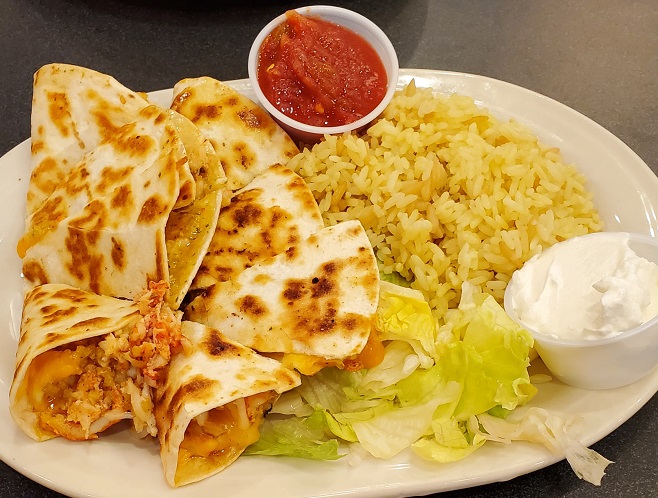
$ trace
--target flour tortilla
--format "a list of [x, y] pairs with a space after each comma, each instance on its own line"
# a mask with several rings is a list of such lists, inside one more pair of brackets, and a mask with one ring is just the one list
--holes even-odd
[[[63, 283], [113, 297], [134, 298], [147, 288], [149, 281], [169, 281], [168, 303], [175, 309], [180, 305], [205, 254], [216, 227], [225, 179], [221, 165], [209, 142], [188, 119], [170, 110], [149, 106], [139, 111], [133, 120], [120, 128], [83, 157], [69, 172], [41, 206], [28, 218], [26, 232], [19, 246], [27, 288], [47, 283]], [[187, 192], [181, 196], [181, 171], [187, 186]], [[192, 183], [188, 182], [185, 171], [191, 175]]]
[[224, 207], [220, 213], [215, 234], [191, 286], [191, 290], [204, 289], [217, 282], [233, 280], [244, 270], [263, 260], [280, 253], [324, 227], [320, 211], [311, 191], [301, 177], [286, 167], [276, 164], [257, 176], [247, 186], [236, 192], [228, 206]]
[[[88, 339], [107, 336], [112, 333], [117, 335], [122, 330], [129, 332], [141, 321], [148, 328], [144, 317], [148, 315], [150, 320], [160, 320], [173, 330], [180, 325], [180, 317], [172, 313], [162, 306], [163, 291], [158, 297], [148, 292], [143, 298], [147, 302], [138, 302], [101, 296], [62, 284], [49, 284], [32, 289], [25, 298], [21, 324], [21, 333], [17, 351], [15, 372], [10, 391], [10, 412], [17, 425], [29, 436], [39, 442], [61, 435], [39, 423], [40, 409], [33, 403], [43, 397], [42, 391], [44, 384], [61, 378], [61, 368], [67, 368], [68, 363], [42, 359], [37, 370], [30, 370], [30, 365], [45, 353]], [[84, 430], [73, 427], [71, 432], [81, 439], [93, 438], [100, 432], [122, 419], [133, 417], [129, 412], [111, 410], [92, 425], [91, 432], [84, 434]], [[66, 369], [63, 379], [74, 374]], [[157, 315], [149, 315], [154, 310]]]
[[358, 221], [346, 221], [319, 231], [283, 253], [256, 264], [240, 273], [234, 280], [216, 283], [196, 297], [185, 310], [186, 318], [220, 329], [228, 337], [262, 353], [296, 353], [321, 357], [327, 359], [343, 359], [361, 352], [369, 337], [378, 300], [379, 277], [375, 256], [364, 229]]
[[171, 108], [189, 118], [210, 140], [220, 159], [227, 177], [228, 190], [235, 191], [245, 186], [254, 178], [272, 165], [279, 163], [285, 165], [299, 150], [292, 140], [276, 122], [258, 105], [226, 84], [209, 77], [183, 79], [174, 86], [174, 98]]
[[[169, 273], [170, 295], [169, 304], [177, 310], [189, 289], [207, 251], [215, 232], [223, 198], [225, 194], [226, 177], [219, 159], [211, 143], [190, 120], [172, 110], [168, 110], [170, 119], [178, 134], [184, 147], [194, 187], [193, 196], [190, 203], [182, 207], [175, 206], [167, 221], [165, 233]], [[179, 201], [183, 195], [179, 194]]]
[[165, 226], [179, 194], [178, 162], [187, 162], [184, 148], [166, 114], [153, 105], [140, 110], [136, 120], [125, 125], [83, 158], [37, 210], [27, 219], [25, 235], [19, 243], [19, 255], [23, 256], [23, 273], [28, 288], [48, 283], [63, 283], [99, 294], [132, 299], [144, 292], [150, 281], [170, 281], [165, 238]]
[[[36, 211], [84, 156], [105, 141], [110, 140], [121, 127], [133, 121], [140, 111], [150, 104], [144, 95], [128, 89], [111, 76], [87, 68], [66, 64], [49, 64], [40, 68], [34, 75], [31, 127], [32, 172], [27, 197], [27, 216]], [[182, 205], [190, 204], [194, 196], [194, 180], [186, 163], [180, 163], [179, 179]]]
[[209, 454], [205, 457], [185, 458], [185, 451], [194, 446], [186, 432], [192, 420], [196, 418], [195, 423], [233, 402], [235, 407], [250, 406], [249, 397], [261, 395], [266, 403], [273, 403], [280, 393], [300, 385], [300, 378], [296, 373], [283, 367], [275, 360], [261, 356], [242, 345], [226, 338], [218, 330], [196, 323], [183, 321], [182, 332], [186, 339], [184, 352], [172, 359], [165, 382], [156, 394], [156, 419], [161, 448], [161, 456], [167, 482], [174, 487], [198, 481], [219, 472], [235, 461], [245, 448], [240, 433], [249, 430], [258, 430], [262, 417], [262, 410], [257, 414], [251, 413], [242, 419], [238, 417], [237, 423], [228, 434], [218, 435], [223, 451]]

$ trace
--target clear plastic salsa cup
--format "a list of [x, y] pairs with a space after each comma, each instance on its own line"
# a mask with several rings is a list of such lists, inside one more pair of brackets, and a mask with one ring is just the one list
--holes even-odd
[[320, 5], [303, 7], [295, 9], [300, 15], [314, 16], [349, 29], [364, 38], [374, 49], [381, 59], [387, 74], [387, 85], [386, 92], [383, 98], [373, 110], [358, 120], [339, 126], [315, 126], [300, 122], [283, 113], [268, 100], [262, 90], [258, 78], [259, 52], [267, 36], [278, 26], [286, 21], [286, 15], [282, 14], [273, 20], [264, 27], [253, 42], [248, 59], [248, 70], [250, 82], [257, 99], [261, 105], [286, 132], [295, 140], [310, 144], [318, 141], [326, 134], [338, 134], [362, 129], [379, 116], [391, 100], [396, 89], [398, 77], [399, 65], [396, 52], [391, 42], [383, 31], [374, 23], [365, 17], [350, 10], [338, 7]]

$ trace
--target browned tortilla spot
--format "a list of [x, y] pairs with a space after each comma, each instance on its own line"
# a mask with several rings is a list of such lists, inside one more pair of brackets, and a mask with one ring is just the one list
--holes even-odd
[[208, 397], [210, 391], [214, 389], [219, 389], [219, 381], [209, 379], [198, 374], [188, 382], [180, 387], [172, 397], [167, 409], [167, 413], [169, 416], [169, 420], [174, 420], [175, 414], [179, 412], [182, 404], [187, 401], [202, 400]]
[[237, 114], [240, 119], [248, 128], [252, 128], [256, 129], [261, 128], [268, 128], [269, 123], [265, 115], [264, 117], [264, 112], [257, 108], [258, 109], [245, 109], [237, 112]]
[[111, 199], [111, 206], [113, 209], [124, 210], [128, 210], [132, 208], [134, 204], [132, 193], [130, 185], [122, 185], [116, 189]]
[[233, 210], [232, 217], [238, 227], [243, 228], [248, 225], [257, 224], [263, 215], [263, 211], [258, 205], [252, 204], [246, 204]]
[[239, 301], [238, 306], [241, 312], [252, 316], [259, 317], [264, 315], [268, 312], [266, 305], [256, 296], [250, 295], [246, 295]]
[[126, 133], [127, 134], [119, 134], [115, 142], [117, 150], [128, 153], [133, 157], [136, 156], [145, 156], [153, 147], [155, 142], [149, 135], [134, 135]]
[[104, 255], [99, 251], [95, 250], [94, 243], [97, 236], [90, 233], [89, 235], [83, 231], [70, 226], [68, 235], [65, 241], [66, 248], [71, 256], [71, 262], [67, 267], [70, 274], [79, 281], [83, 282], [88, 278], [88, 286], [91, 291], [100, 294], [100, 277], [102, 273]]
[[69, 301], [77, 303], [83, 302], [87, 298], [86, 294], [83, 290], [74, 288], [64, 288], [55, 292], [52, 296], [52, 300], [58, 300]]
[[194, 110], [191, 121], [196, 123], [197, 122], [204, 118], [207, 119], [215, 119], [221, 115], [221, 110], [218, 106], [214, 105], [198, 105]]
[[25, 278], [31, 283], [35, 285], [42, 285], [48, 283], [48, 280], [43, 267], [41, 264], [35, 261], [30, 261], [23, 264], [22, 271]]
[[111, 257], [114, 264], [117, 268], [121, 270], [125, 267], [125, 251], [122, 244], [120, 240], [119, 240], [112, 236], [111, 243], [112, 241]]
[[71, 122], [70, 114], [70, 108], [68, 100], [65, 93], [57, 92], [48, 92], [49, 112], [49, 117], [58, 129], [61, 135], [65, 137], [69, 135]]
[[113, 139], [122, 127], [116, 126], [108, 116], [107, 113], [102, 110], [96, 110], [90, 114], [95, 121], [98, 131], [101, 138], [101, 143], [104, 143]]
[[216, 357], [230, 355], [234, 355], [239, 353], [238, 348], [234, 345], [224, 341], [219, 333], [216, 329], [210, 329], [205, 337], [202, 345], [210, 356]]
[[97, 191], [102, 194], [112, 189], [117, 185], [124, 183], [129, 178], [135, 169], [129, 165], [125, 167], [106, 167], [101, 170], [101, 179], [97, 187]]
[[164, 202], [160, 198], [156, 193], [145, 201], [143, 205], [138, 218], [138, 222], [143, 223], [150, 223], [152, 222], [165, 211], [166, 207]]

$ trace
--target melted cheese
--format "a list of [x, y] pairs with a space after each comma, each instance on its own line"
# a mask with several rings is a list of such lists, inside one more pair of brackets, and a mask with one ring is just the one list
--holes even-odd
[[55, 406], [54, 393], [46, 394], [47, 387], [74, 375], [81, 375], [83, 366], [83, 359], [76, 351], [66, 350], [52, 350], [43, 353], [35, 358], [29, 367], [26, 379], [26, 385], [28, 400], [33, 407], [38, 411], [52, 410]]
[[215, 408], [196, 417], [189, 423], [179, 450], [175, 481], [180, 482], [193, 475], [204, 474], [211, 470], [230, 464], [248, 446], [257, 441], [260, 435], [259, 430], [266, 410], [271, 406], [276, 394], [271, 391], [239, 399], [221, 407]]
[[[313, 375], [325, 367], [335, 367], [351, 371], [357, 371], [364, 368], [368, 369], [377, 366], [383, 359], [385, 350], [381, 340], [373, 328], [362, 351], [352, 357], [343, 360], [337, 359], [327, 359], [317, 356], [292, 353], [285, 353], [277, 358], [281, 361], [283, 365], [291, 369], [294, 369], [304, 375]], [[267, 356], [276, 357], [272, 354]]]

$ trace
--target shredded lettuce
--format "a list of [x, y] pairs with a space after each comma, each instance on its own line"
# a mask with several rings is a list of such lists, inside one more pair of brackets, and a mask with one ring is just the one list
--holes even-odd
[[371, 369], [353, 372], [327, 367], [311, 377], [303, 377], [301, 385], [290, 393], [284, 394], [273, 408], [273, 412], [297, 417], [269, 422], [260, 441], [249, 450], [270, 454], [300, 455], [308, 451], [309, 458], [337, 458], [337, 450], [324, 448], [325, 443], [346, 442], [378, 458], [390, 458], [409, 447], [424, 459], [439, 462], [453, 462], [466, 457], [489, 440], [508, 442], [514, 438], [544, 443], [553, 451], [563, 450], [570, 461], [596, 461], [593, 465], [579, 464], [577, 474], [593, 482], [599, 480], [606, 463], [564, 435], [552, 439], [537, 435], [559, 430], [557, 419], [534, 417], [535, 423], [513, 417], [537, 392], [528, 375], [529, 355], [533, 346], [532, 336], [509, 317], [495, 299], [466, 284], [462, 289], [462, 298], [458, 309], [450, 310], [444, 317], [444, 325], [439, 326], [420, 291], [382, 281], [376, 320], [377, 332], [386, 343], [383, 362]]
[[289, 456], [309, 459], [328, 460], [335, 460], [344, 456], [339, 453], [339, 441], [334, 438], [328, 438], [328, 430], [324, 417], [318, 412], [308, 417], [300, 418], [291, 418], [272, 421], [266, 419], [261, 427], [259, 440], [247, 448], [243, 454], [251, 455]]

